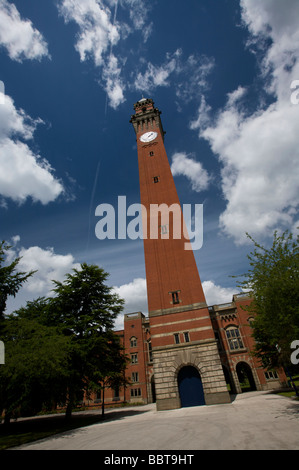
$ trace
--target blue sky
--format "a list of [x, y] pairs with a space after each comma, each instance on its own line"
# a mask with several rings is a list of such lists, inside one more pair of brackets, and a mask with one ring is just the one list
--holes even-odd
[[297, 83], [299, 76], [299, 5], [297, 0], [266, 0], [194, 0], [182, 1], [98, 0], [0, 0], [0, 77], [5, 93], [0, 105], [0, 237], [12, 245], [9, 257], [21, 255], [20, 270], [39, 269], [8, 307], [9, 311], [38, 296], [49, 295], [53, 279], [62, 280], [65, 274], [83, 262], [98, 264], [110, 273], [109, 283], [126, 301], [126, 312], [140, 310], [146, 313], [145, 273], [142, 240], [97, 240], [95, 208], [104, 203], [116, 206], [118, 196], [126, 196], [128, 205], [140, 202], [136, 143], [133, 128], [129, 122], [135, 102], [143, 96], [152, 98], [162, 113], [166, 149], [182, 204], [204, 204], [203, 245], [195, 254], [208, 304], [228, 302], [238, 290], [232, 277], [248, 270], [247, 253], [253, 248], [246, 239], [245, 231], [267, 246], [275, 229], [295, 231], [298, 224], [298, 183], [299, 179], [298, 136], [299, 113]]

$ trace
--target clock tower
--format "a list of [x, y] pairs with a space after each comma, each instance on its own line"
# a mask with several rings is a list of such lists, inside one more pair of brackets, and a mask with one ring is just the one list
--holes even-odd
[[148, 304], [155, 386], [158, 410], [204, 404], [225, 403], [230, 402], [211, 321], [196, 263], [189, 240], [178, 196], [164, 145], [164, 133], [159, 109], [155, 107], [152, 99], [141, 98], [134, 106], [135, 114], [130, 117], [136, 134], [139, 171], [141, 204], [144, 209], [143, 218], [143, 232]]

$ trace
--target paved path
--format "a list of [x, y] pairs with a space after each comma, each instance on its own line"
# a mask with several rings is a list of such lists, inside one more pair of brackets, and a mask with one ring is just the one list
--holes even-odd
[[123, 411], [119, 410], [119, 416], [114, 410], [110, 420], [61, 434], [17, 448], [24, 450], [166, 450], [260, 450], [299, 450], [299, 401], [265, 392], [250, 392], [245, 394], [238, 395], [231, 404], [204, 406], [157, 412], [154, 404], [132, 408], [128, 414]]

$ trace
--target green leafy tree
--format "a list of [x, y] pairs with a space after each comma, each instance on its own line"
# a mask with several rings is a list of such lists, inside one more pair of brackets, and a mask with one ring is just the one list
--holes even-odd
[[0, 367], [0, 411], [5, 411], [5, 423], [8, 424], [11, 418], [20, 416], [33, 415], [44, 409], [53, 409], [59, 402], [64, 403], [66, 398], [66, 383], [68, 379], [69, 369], [70, 339], [62, 335], [56, 328], [42, 325], [36, 321], [14, 315], [10, 315], [5, 319], [2, 331], [6, 349], [5, 364]]
[[116, 317], [122, 311], [124, 302], [118, 295], [112, 292], [112, 288], [106, 285], [108, 274], [102, 269], [95, 265], [90, 265], [83, 263], [80, 269], [74, 269], [72, 274], [67, 274], [65, 282], [54, 281], [55, 286], [54, 290], [55, 296], [52, 300], [49, 308], [46, 313], [48, 325], [60, 325], [61, 332], [72, 339], [72, 349], [68, 391], [67, 416], [70, 416], [73, 406], [82, 399], [82, 391], [90, 391], [104, 375], [121, 374], [126, 361], [121, 346], [112, 331]]
[[238, 286], [247, 291], [251, 291], [253, 295], [253, 302], [248, 309], [254, 317], [253, 325], [253, 335], [256, 343], [255, 350], [255, 355], [260, 358], [267, 368], [287, 365], [290, 361], [291, 350], [290, 345], [293, 340], [299, 339], [299, 265], [298, 236], [295, 240], [292, 234], [287, 231], [280, 236], [275, 232], [272, 246], [268, 249], [256, 242], [251, 236], [246, 234], [254, 244], [254, 251], [248, 255], [251, 267], [247, 274], [243, 275], [244, 279]]
[[119, 337], [111, 331], [106, 333], [105, 342], [102, 343], [100, 353], [93, 357], [93, 363], [90, 369], [89, 380], [89, 386], [92, 391], [96, 391], [101, 390], [102, 402], [102, 415], [104, 415], [105, 403], [105, 389], [110, 388], [116, 392], [122, 386], [126, 386], [129, 382], [125, 375], [126, 368], [128, 359], [125, 355], [124, 349], [120, 342]]
[[16, 271], [17, 266], [21, 258], [19, 257], [15, 258], [9, 265], [5, 265], [6, 259], [11, 246], [2, 241], [0, 244], [0, 322], [4, 317], [4, 313], [6, 309], [7, 300], [9, 296], [15, 296], [21, 287], [35, 271], [32, 271], [28, 273]]
[[108, 275], [104, 270], [94, 265], [81, 264], [81, 269], [74, 270], [73, 274], [67, 274], [65, 282], [55, 282], [55, 298], [40, 298], [28, 303], [12, 315], [5, 317], [2, 323], [3, 338], [6, 348], [6, 364], [0, 368], [0, 409], [5, 411], [6, 422], [13, 416], [35, 413], [43, 408], [52, 407], [57, 403], [67, 406], [66, 417], [70, 416], [73, 407], [83, 398], [83, 394], [107, 386], [120, 386], [124, 381], [124, 372], [126, 364], [126, 358], [118, 337], [112, 331], [116, 317], [122, 310], [124, 301], [110, 291], [113, 289], [105, 285]]

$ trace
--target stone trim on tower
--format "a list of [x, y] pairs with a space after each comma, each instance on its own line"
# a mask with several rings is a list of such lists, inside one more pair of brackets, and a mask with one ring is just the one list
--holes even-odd
[[160, 120], [161, 111], [154, 107], [154, 103], [152, 99], [143, 98], [134, 104], [135, 114], [131, 116], [131, 122], [134, 128], [136, 135], [141, 132], [151, 130], [158, 128], [160, 130], [163, 140], [166, 132], [163, 129], [161, 119]]

